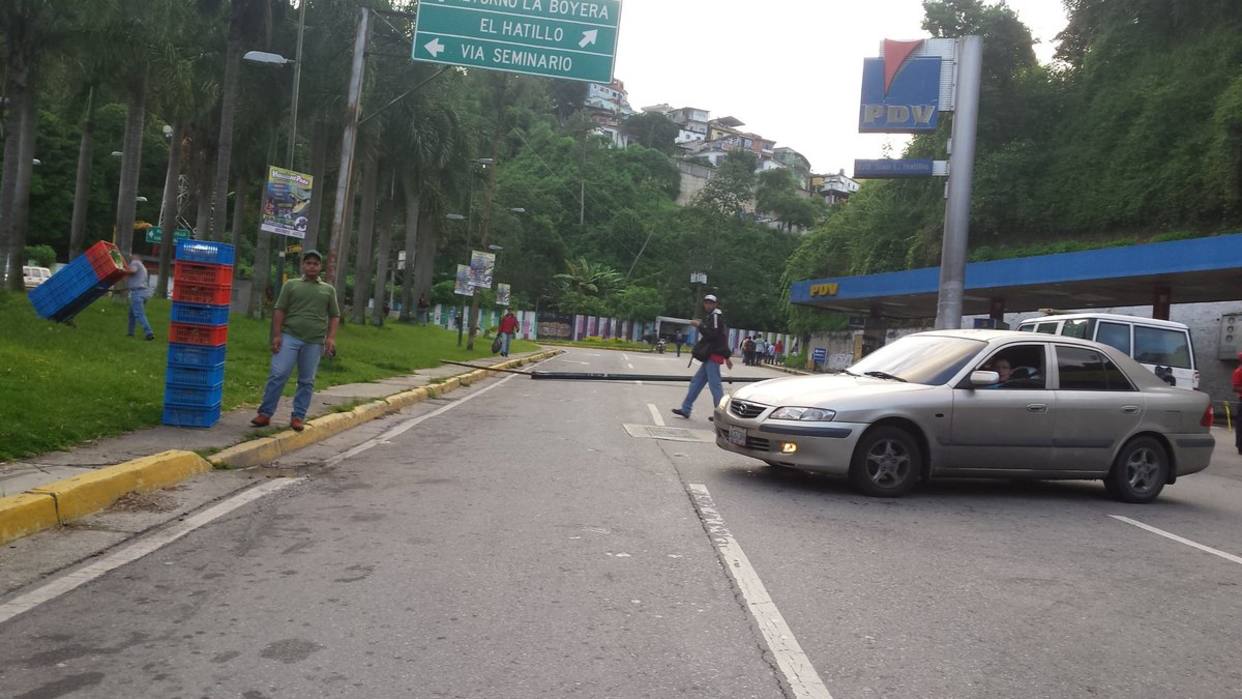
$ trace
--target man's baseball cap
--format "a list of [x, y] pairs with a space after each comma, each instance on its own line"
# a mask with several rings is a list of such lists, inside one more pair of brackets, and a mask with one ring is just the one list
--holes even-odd
[[706, 302], [710, 302], [717, 303], [718, 301], [717, 297], [713, 294], [708, 294], [702, 299]]
[[320, 252], [316, 250], [312, 249], [304, 252], [302, 255], [301, 259], [305, 260], [310, 257], [314, 257], [322, 262], [322, 256]]

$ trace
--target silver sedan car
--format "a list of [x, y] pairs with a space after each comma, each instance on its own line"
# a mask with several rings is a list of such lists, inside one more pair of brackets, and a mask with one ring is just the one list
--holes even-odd
[[993, 330], [960, 330], [916, 333], [883, 347], [840, 374], [775, 379], [745, 386], [721, 401], [715, 411], [716, 442], [722, 448], [769, 463], [845, 476], [866, 495], [902, 496], [923, 479], [935, 477], [1022, 477], [1042, 479], [1103, 479], [1109, 495], [1126, 502], [1149, 502], [1177, 478], [1206, 469], [1214, 447], [1210, 398], [1202, 392], [1172, 388], [1129, 357], [1108, 346], [1075, 338]]

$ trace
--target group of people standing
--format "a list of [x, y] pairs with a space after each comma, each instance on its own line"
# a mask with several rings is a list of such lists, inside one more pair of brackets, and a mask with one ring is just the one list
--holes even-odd
[[744, 336], [739, 344], [739, 349], [742, 353], [745, 365], [754, 366], [764, 363], [769, 364], [775, 364], [783, 360], [784, 354], [784, 342], [779, 339], [774, 342], [769, 342], [759, 335]]

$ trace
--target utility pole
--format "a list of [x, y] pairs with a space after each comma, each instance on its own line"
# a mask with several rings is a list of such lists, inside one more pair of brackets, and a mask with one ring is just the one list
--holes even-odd
[[352, 198], [352, 174], [354, 163], [359, 120], [361, 112], [361, 99], [365, 61], [365, 56], [369, 33], [369, 10], [363, 6], [360, 10], [360, 16], [356, 35], [347, 102], [346, 121], [342, 136], [341, 153], [332, 224], [324, 276], [335, 285], [339, 301], [343, 302], [346, 282], [342, 268], [348, 255], [349, 233], [349, 203]]
[[958, 39], [958, 58], [956, 96], [950, 145], [949, 176], [940, 272], [939, 295], [935, 328], [940, 329], [955, 329], [961, 326], [968, 241], [982, 62], [982, 38], [978, 36], [967, 36]]

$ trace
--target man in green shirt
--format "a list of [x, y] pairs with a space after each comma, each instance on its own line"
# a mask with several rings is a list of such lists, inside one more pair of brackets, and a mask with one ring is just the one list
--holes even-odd
[[311, 400], [318, 363], [325, 351], [330, 356], [335, 355], [335, 337], [341, 315], [334, 287], [318, 278], [323, 264], [319, 251], [309, 250], [302, 255], [303, 278], [287, 281], [278, 297], [273, 315], [271, 350], [273, 355], [263, 400], [251, 424], [260, 427], [269, 425], [285, 386], [296, 365], [298, 372], [297, 387], [294, 398], [290, 427], [296, 431], [302, 431]]

